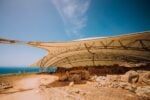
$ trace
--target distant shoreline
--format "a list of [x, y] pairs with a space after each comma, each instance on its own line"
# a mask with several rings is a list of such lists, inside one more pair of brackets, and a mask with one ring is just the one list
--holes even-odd
[[40, 68], [36, 67], [37, 68], [33, 67], [35, 68], [31, 67], [30, 68], [28, 67], [0, 67], [0, 76], [5, 75], [13, 75], [11, 74], [15, 75], [16, 73], [16, 75], [20, 74], [29, 73], [34, 73], [47, 72], [55, 72], [56, 70], [56, 68], [52, 68], [44, 69], [44, 70]]

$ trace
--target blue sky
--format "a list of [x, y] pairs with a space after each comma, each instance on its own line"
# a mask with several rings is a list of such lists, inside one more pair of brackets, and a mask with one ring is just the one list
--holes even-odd
[[[149, 8], [150, 0], [0, 0], [0, 37], [4, 38], [21, 40], [26, 41], [68, 41], [82, 38], [93, 37], [98, 37], [111, 36], [130, 33], [145, 31], [150, 31], [150, 10]], [[26, 66], [32, 64], [48, 53], [44, 50], [31, 47], [16, 45], [6, 45], [0, 44], [0, 66]]]

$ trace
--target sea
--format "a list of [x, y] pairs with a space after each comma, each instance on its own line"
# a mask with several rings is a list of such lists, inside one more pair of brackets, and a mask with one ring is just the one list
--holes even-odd
[[0, 75], [7, 74], [20, 74], [25, 73], [36, 72], [34, 73], [39, 72], [54, 72], [58, 69], [55, 67], [50, 68], [46, 68], [42, 69], [44, 68], [34, 67], [27, 67], [25, 66], [21, 67], [23, 66], [18, 67], [8, 66], [10, 67], [6, 66], [8, 67], [0, 66]]

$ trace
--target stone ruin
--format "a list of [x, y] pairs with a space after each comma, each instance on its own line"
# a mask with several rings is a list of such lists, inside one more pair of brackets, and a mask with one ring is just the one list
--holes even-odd
[[59, 69], [55, 72], [58, 73], [59, 73], [59, 81], [64, 82], [70, 82], [71, 85], [75, 83], [79, 84], [83, 82], [81, 81], [87, 81], [84, 83], [90, 84], [91, 86], [91, 82], [94, 82], [94, 87], [98, 88], [103, 87], [116, 88], [125, 89], [135, 93], [139, 96], [143, 96], [148, 97], [150, 96], [150, 69], [149, 65], [142, 66], [138, 67], [130, 68], [117, 65], [112, 65], [114, 66], [108, 66], [90, 67], [80, 67], [67, 69], [65, 68], [57, 68]]
[[[100, 76], [115, 75], [122, 75], [126, 73], [131, 70], [135, 71], [142, 70], [150, 70], [150, 68], [146, 66], [150, 66], [148, 65], [137, 67], [130, 68], [117, 65], [112, 65], [114, 66], [106, 66], [90, 67], [82, 67], [68, 68], [70, 69], [64, 68], [58, 68], [56, 72], [56, 73], [60, 73], [60, 75], [59, 80], [62, 81], [73, 81], [78, 82], [82, 80], [87, 80], [91, 78], [89, 77], [95, 75]], [[132, 79], [134, 79], [134, 81], [136, 81], [140, 78], [139, 77], [138, 75], [134, 73], [132, 76], [131, 72], [128, 76], [130, 76], [128, 82], [132, 82], [133, 81]]]

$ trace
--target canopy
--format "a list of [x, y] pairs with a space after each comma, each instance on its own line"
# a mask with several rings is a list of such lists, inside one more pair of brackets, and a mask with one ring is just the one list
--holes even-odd
[[[73, 41], [67, 42], [20, 42], [31, 46], [42, 48], [48, 51], [48, 54], [36, 63], [31, 66], [39, 66], [44, 68], [51, 67], [62, 67], [66, 68], [79, 67], [98, 66], [108, 65], [112, 65], [116, 64], [121, 65], [128, 67], [135, 67], [139, 65], [146, 64], [150, 63], [150, 32], [143, 32], [139, 33], [125, 35], [104, 38], [86, 39]], [[0, 43], [5, 43], [3, 38], [3, 42], [1, 39]], [[5, 41], [7, 44], [9, 40]], [[12, 44], [12, 39], [11, 42]]]
[[32, 66], [49, 67], [63, 67], [67, 68], [76, 67], [97, 66], [106, 65], [112, 65], [116, 64], [121, 65], [128, 67], [135, 67], [139, 65], [144, 64], [150, 63], [150, 32], [145, 32], [141, 33], [131, 34], [127, 35], [117, 36], [105, 38], [87, 39], [75, 41], [65, 42], [31, 42], [27, 44], [37, 47], [42, 48], [43, 48], [49, 52], [50, 53]]

